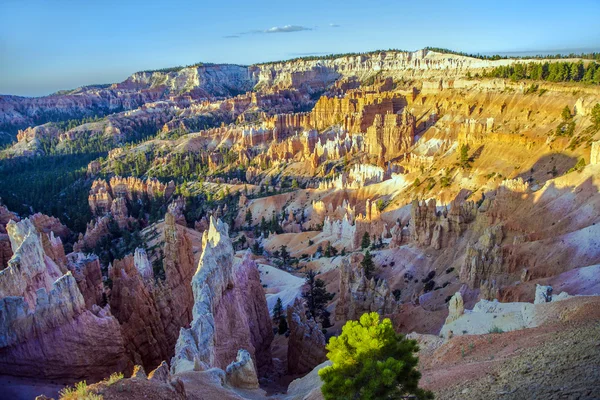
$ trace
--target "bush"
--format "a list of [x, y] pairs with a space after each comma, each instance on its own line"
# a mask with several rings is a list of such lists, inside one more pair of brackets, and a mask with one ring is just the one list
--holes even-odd
[[539, 87], [537, 84], [531, 84], [524, 92], [525, 95], [530, 94], [537, 92], [537, 91]]
[[102, 396], [91, 392], [88, 387], [86, 381], [76, 383], [75, 387], [67, 387], [61, 390], [59, 394], [59, 400], [101, 400], [104, 398]]
[[109, 385], [109, 386], [119, 381], [124, 378], [124, 374], [122, 373], [114, 373], [110, 375], [110, 376], [106, 381], [107, 385]]
[[584, 158], [580, 158], [576, 164], [575, 166], [568, 170], [568, 173], [575, 172], [575, 171], [580, 172], [584, 169], [586, 165], [585, 160]]
[[416, 341], [407, 339], [402, 335], [395, 332], [389, 318], [382, 321], [376, 312], [361, 315], [360, 321], [349, 321], [345, 324], [339, 337], [332, 337], [327, 346], [327, 357], [333, 364], [320, 370], [319, 375], [323, 381], [322, 392], [325, 400], [378, 399], [400, 398], [406, 395], [414, 395], [418, 399], [433, 399], [433, 394], [418, 387], [421, 374], [416, 369], [418, 359], [414, 354], [419, 351]]
[[488, 333], [492, 334], [496, 334], [503, 333], [505, 332], [500, 328], [496, 326], [493, 326], [493, 327], [489, 329]]

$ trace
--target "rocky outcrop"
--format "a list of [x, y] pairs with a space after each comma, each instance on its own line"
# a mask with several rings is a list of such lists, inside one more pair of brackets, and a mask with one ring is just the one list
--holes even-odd
[[130, 255], [121, 260], [115, 260], [110, 271], [110, 278], [112, 282], [112, 288], [110, 296], [111, 311], [121, 325], [122, 332], [129, 358], [135, 363], [143, 365], [146, 370], [154, 368], [172, 355], [172, 349], [166, 335], [164, 325], [156, 303], [154, 283], [152, 279], [143, 278], [141, 271], [145, 271], [147, 260], [141, 260], [143, 256], [138, 255], [134, 258]]
[[331, 59], [295, 60], [272, 63], [261, 64], [249, 67], [249, 72], [258, 82], [258, 87], [297, 88], [305, 88], [309, 90], [316, 90], [331, 85], [334, 81], [352, 77], [363, 79], [373, 76], [376, 71], [385, 71], [386, 75], [397, 77], [416, 78], [437, 78], [437, 89], [440, 85], [439, 78], [452, 78], [463, 76], [466, 70], [479, 70], [499, 65], [499, 61], [484, 60], [457, 55], [443, 54], [423, 49], [413, 52], [391, 51], [380, 51], [362, 55], [354, 55], [342, 56]]
[[13, 253], [12, 252], [10, 240], [7, 232], [6, 227], [9, 221], [20, 221], [17, 215], [11, 212], [4, 206], [0, 206], [0, 270], [6, 268], [8, 264], [8, 260], [12, 257]]
[[14, 254], [7, 268], [0, 272], [0, 327], [0, 374], [71, 380], [80, 378], [99, 379], [115, 371], [128, 369], [129, 364], [126, 358], [119, 324], [107, 308], [101, 308], [94, 304], [91, 309], [86, 309], [86, 300], [82, 294], [74, 277], [71, 272], [63, 273], [49, 256], [45, 254], [39, 234], [30, 220], [26, 219], [18, 223], [10, 222], [7, 227]]
[[382, 316], [394, 313], [398, 310], [398, 304], [394, 298], [385, 279], [367, 279], [362, 268], [358, 266], [360, 261], [357, 256], [351, 259], [345, 258], [342, 262], [340, 269], [340, 292], [335, 312], [335, 321], [341, 320], [345, 321], [359, 318], [363, 313], [370, 312], [377, 312]]
[[471, 288], [479, 288], [480, 285], [485, 283], [490, 284], [492, 280], [500, 276], [503, 272], [502, 267], [504, 258], [501, 243], [504, 238], [503, 225], [495, 225], [487, 228], [476, 243], [468, 245], [466, 252], [465, 259], [460, 271], [460, 280]]
[[213, 367], [224, 368], [236, 358], [238, 349], [246, 349], [256, 362], [258, 369], [270, 363], [270, 344], [273, 338], [272, 324], [258, 270], [248, 252], [241, 261], [235, 258], [227, 224], [211, 218], [209, 229], [203, 234], [203, 249], [196, 273], [191, 281], [194, 296], [193, 319], [190, 328], [181, 330], [171, 365], [174, 373], [196, 369], [207, 369]]
[[416, 124], [416, 118], [405, 109], [400, 114], [377, 114], [375, 117], [371, 126], [367, 128], [365, 136], [365, 143], [367, 151], [373, 155], [378, 156], [382, 164], [387, 161], [406, 153], [413, 144], [414, 140]]
[[536, 300], [533, 304], [525, 302], [512, 302], [502, 303], [497, 300], [490, 301], [483, 299], [476, 303], [472, 310], [464, 310], [459, 314], [452, 308], [456, 305], [450, 304], [450, 315], [440, 332], [440, 336], [448, 338], [456, 335], [498, 333], [536, 327], [549, 322], [553, 323], [560, 322], [565, 323], [587, 308], [588, 314], [590, 309], [595, 308], [600, 300], [600, 296], [572, 296], [564, 292], [555, 296], [551, 295], [552, 287], [537, 285], [536, 290]]
[[420, 246], [427, 247], [429, 246], [435, 249], [439, 249], [447, 247], [455, 243], [458, 238], [467, 228], [469, 223], [473, 221], [476, 217], [477, 207], [475, 203], [471, 201], [461, 203], [454, 201], [450, 203], [450, 209], [446, 205], [441, 211], [437, 211], [436, 200], [431, 198], [430, 200], [421, 202], [417, 200], [413, 201], [411, 207], [411, 218], [410, 227], [412, 240]]
[[161, 361], [172, 358], [179, 335], [180, 329], [188, 326], [192, 319], [192, 309], [194, 302], [191, 282], [194, 271], [193, 252], [191, 241], [183, 227], [176, 224], [174, 215], [169, 212], [165, 215], [163, 263], [164, 277], [155, 279], [154, 272], [144, 248], [137, 248], [134, 253], [121, 260], [115, 260], [109, 271], [112, 287], [110, 294], [111, 310], [121, 325], [129, 358], [137, 364], [143, 365], [147, 370], [155, 368]]
[[165, 215], [164, 230], [163, 265], [165, 276], [161, 291], [157, 294], [158, 298], [158, 303], [169, 339], [169, 343], [176, 344], [180, 328], [188, 326], [192, 320], [192, 311], [194, 304], [194, 296], [192, 288], [192, 278], [196, 270], [191, 240], [185, 229], [176, 223], [176, 217], [169, 211]]
[[462, 296], [460, 292], [456, 292], [449, 301], [448, 305], [449, 313], [446, 319], [445, 323], [448, 324], [452, 322], [457, 319], [464, 314], [464, 304]]
[[326, 342], [325, 338], [319, 326], [313, 318], [307, 318], [303, 302], [299, 299], [296, 299], [295, 303], [287, 308], [287, 320], [289, 332], [289, 336], [287, 358], [287, 368], [289, 374], [304, 374], [309, 372], [317, 365], [325, 361], [327, 352], [325, 348]]
[[[90, 209], [94, 215], [103, 215], [111, 210], [115, 215], [115, 219], [123, 213], [126, 218], [127, 214], [126, 202], [136, 201], [147, 196], [151, 200], [164, 200], [169, 198], [175, 190], [174, 183], [164, 184], [155, 179], [142, 180], [135, 177], [128, 177], [124, 178], [116, 176], [107, 181], [102, 179], [93, 181], [88, 198]], [[114, 203], [118, 199], [122, 199], [123, 204]]]
[[74, 253], [70, 253], [67, 257], [67, 267], [75, 279], [86, 304], [86, 308], [92, 309], [94, 304], [103, 307], [106, 303], [102, 274], [100, 264], [98, 257], [92, 254]]
[[142, 90], [146, 89], [161, 88], [167, 92], [176, 94], [188, 92], [194, 97], [228, 96], [249, 91], [255, 83], [248, 74], [247, 67], [237, 65], [219, 64], [201, 64], [183, 68], [177, 68], [167, 71], [146, 71], [134, 73], [127, 79], [121, 83], [112, 86], [116, 89]]
[[244, 389], [255, 389], [259, 388], [259, 384], [257, 374], [251, 355], [245, 350], [239, 350], [235, 361], [228, 365], [226, 369], [226, 382], [231, 386]]

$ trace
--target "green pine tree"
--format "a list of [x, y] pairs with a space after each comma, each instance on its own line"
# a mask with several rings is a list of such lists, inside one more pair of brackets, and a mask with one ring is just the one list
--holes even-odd
[[302, 295], [306, 302], [310, 316], [319, 321], [325, 325], [328, 320], [329, 314], [326, 309], [327, 303], [335, 296], [328, 292], [324, 281], [315, 277], [317, 274], [313, 271], [309, 271], [306, 278], [305, 289]]
[[320, 370], [319, 375], [323, 382], [321, 390], [325, 400], [386, 399], [409, 398], [403, 396], [412, 395], [420, 400], [433, 398], [433, 394], [418, 387], [421, 374], [417, 369], [418, 359], [415, 355], [418, 351], [417, 341], [407, 340], [404, 336], [395, 332], [389, 318], [382, 321], [376, 312], [361, 315], [360, 321], [349, 321], [345, 324], [339, 337], [332, 337], [327, 346], [327, 357], [333, 364]]
[[368, 232], [365, 232], [363, 235], [361, 242], [361, 249], [365, 249], [369, 247], [371, 243], [370, 238]]
[[361, 262], [361, 267], [363, 268], [365, 275], [367, 279], [371, 279], [375, 266], [372, 256], [369, 250], [367, 250], [363, 259]]
[[249, 208], [246, 212], [245, 216], [245, 220], [249, 228], [250, 227], [252, 226], [252, 222], [253, 218], [252, 213], [250, 209]]

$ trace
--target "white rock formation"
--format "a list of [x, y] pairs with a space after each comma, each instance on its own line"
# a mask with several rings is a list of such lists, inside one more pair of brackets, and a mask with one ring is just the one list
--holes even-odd
[[460, 292], [456, 292], [452, 297], [449, 302], [449, 314], [444, 324], [449, 324], [459, 318], [464, 314], [464, 305], [462, 296]]
[[564, 292], [557, 296], [552, 296], [552, 287], [537, 285], [535, 303], [518, 302], [506, 303], [501, 303], [496, 300], [480, 300], [472, 310], [465, 310], [461, 314], [462, 297], [458, 298], [461, 293], [456, 293], [449, 302], [449, 316], [440, 332], [440, 336], [447, 338], [458, 335], [469, 334], [483, 334], [500, 331], [510, 331], [536, 327], [550, 317], [543, 308], [560, 301], [573, 297]]
[[141, 248], [136, 248], [134, 255], [134, 264], [140, 273], [143, 279], [148, 280], [152, 279], [154, 275], [153, 274], [153, 270], [151, 265], [148, 259], [145, 249]]
[[226, 382], [230, 385], [234, 387], [246, 389], [255, 389], [259, 387], [259, 384], [257, 374], [251, 355], [244, 349], [238, 351], [236, 360], [227, 366], [226, 371]]
[[193, 370], [205, 370], [213, 367], [224, 368], [235, 359], [237, 350], [243, 347], [257, 361], [259, 366], [270, 361], [270, 344], [273, 338], [272, 324], [256, 264], [251, 259], [248, 252], [242, 261], [236, 259], [231, 241], [228, 234], [228, 225], [211, 217], [209, 229], [203, 234], [203, 251], [200, 257], [197, 271], [192, 280], [192, 285], [194, 296], [193, 319], [190, 328], [181, 330], [171, 364], [172, 372], [176, 373]]

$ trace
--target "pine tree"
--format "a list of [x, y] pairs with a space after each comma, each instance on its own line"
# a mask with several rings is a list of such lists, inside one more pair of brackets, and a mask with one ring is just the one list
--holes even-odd
[[288, 331], [288, 327], [287, 320], [286, 318], [282, 316], [279, 321], [278, 329], [278, 333], [281, 335], [286, 333]]
[[370, 243], [370, 238], [368, 232], [365, 232], [363, 235], [361, 242], [361, 249], [365, 249], [369, 247], [371, 242]]
[[361, 262], [361, 265], [364, 271], [365, 275], [367, 279], [371, 279], [375, 266], [372, 256], [369, 250], [367, 250], [363, 259]]
[[245, 220], [249, 228], [252, 226], [252, 222], [253, 218], [252, 213], [250, 209], [249, 208], [246, 212], [245, 216]]
[[310, 314], [315, 320], [319, 320], [322, 324], [328, 322], [329, 314], [326, 309], [327, 303], [335, 296], [328, 292], [324, 281], [316, 278], [317, 274], [313, 271], [309, 271], [307, 275], [305, 283], [306, 287], [302, 295], [306, 301], [308, 310]]
[[461, 166], [462, 167], [466, 169], [470, 168], [470, 158], [468, 153], [469, 151], [469, 146], [465, 144], [461, 146], [460, 151], [459, 162]]
[[284, 313], [283, 306], [281, 298], [278, 298], [276, 303], [273, 309], [273, 313], [272, 317], [273, 319], [273, 323], [278, 326], [278, 334], [284, 334], [287, 330], [287, 322]]
[[360, 321], [349, 321], [345, 324], [339, 337], [332, 337], [326, 347], [328, 351], [327, 357], [333, 364], [318, 371], [323, 384], [321, 389], [325, 400], [382, 399], [396, 399], [414, 397], [419, 400], [433, 399], [433, 394], [418, 387], [421, 374], [417, 369], [418, 359], [415, 355], [418, 351], [417, 341], [407, 340], [404, 335], [395, 332], [390, 319], [387, 318], [380, 322], [380, 316], [375, 312], [361, 315]]
[[592, 121], [594, 125], [596, 128], [600, 128], [600, 103], [596, 103], [596, 104], [592, 109], [591, 113]]
[[281, 246], [280, 247], [280, 256], [285, 266], [288, 262], [290, 257], [290, 254], [287, 249], [287, 246], [283, 245]]
[[572, 117], [571, 111], [569, 107], [570, 106], [565, 106], [562, 111], [561, 114], [563, 121], [569, 121]]

